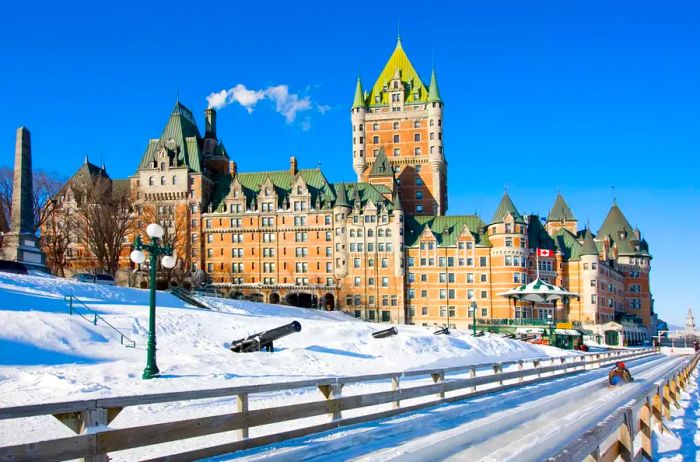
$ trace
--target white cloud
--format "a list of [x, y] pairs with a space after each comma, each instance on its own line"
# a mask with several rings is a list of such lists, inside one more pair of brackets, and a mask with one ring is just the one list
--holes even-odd
[[[296, 93], [290, 93], [288, 86], [283, 84], [269, 87], [262, 90], [249, 89], [244, 85], [240, 83], [230, 89], [212, 93], [206, 97], [209, 107], [220, 109], [233, 103], [237, 103], [244, 107], [250, 114], [260, 100], [267, 99], [274, 103], [275, 111], [282, 115], [288, 124], [294, 123], [298, 113], [312, 109], [313, 105], [309, 96], [301, 96]], [[310, 120], [307, 116], [301, 124], [302, 130], [308, 131], [311, 126]], [[330, 110], [330, 106], [316, 104], [316, 110], [322, 114]]]
[[309, 117], [308, 116], [304, 118], [304, 119], [300, 124], [302, 131], [309, 131], [311, 128], [311, 122]]

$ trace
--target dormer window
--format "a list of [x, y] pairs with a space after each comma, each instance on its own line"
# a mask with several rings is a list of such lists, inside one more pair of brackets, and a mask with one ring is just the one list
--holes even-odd
[[394, 89], [398, 89], [398, 81], [394, 81], [393, 83], [393, 87]]
[[380, 103], [380, 96], [376, 95], [378, 96], [375, 96], [375, 103]]
[[264, 194], [266, 197], [269, 196], [269, 188], [267, 187], [265, 188], [264, 189]]
[[165, 162], [161, 162], [160, 165], [160, 170], [163, 171], [165, 170]]
[[303, 187], [299, 186], [297, 188], [297, 194], [301, 195], [302, 193], [302, 188]]

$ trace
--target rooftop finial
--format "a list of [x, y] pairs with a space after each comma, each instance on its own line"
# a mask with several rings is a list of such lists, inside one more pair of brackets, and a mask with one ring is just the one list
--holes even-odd
[[87, 152], [84, 156], [84, 162], [86, 165], [89, 161], [89, 160]]
[[611, 188], [613, 195], [613, 205], [616, 205], [616, 201], [615, 186], [613, 185], [612, 184]]
[[400, 33], [400, 17], [397, 17], [397, 42], [401, 43], [400, 42], [401, 40]]

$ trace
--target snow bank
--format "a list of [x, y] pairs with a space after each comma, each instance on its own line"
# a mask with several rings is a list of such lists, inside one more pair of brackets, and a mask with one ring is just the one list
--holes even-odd
[[[196, 309], [167, 293], [158, 292], [157, 321], [158, 361], [163, 377], [152, 382], [139, 379], [145, 365], [148, 318], [148, 291], [82, 283], [56, 278], [0, 274], [0, 406], [93, 397], [205, 388], [267, 382], [297, 380], [309, 377], [352, 375], [469, 364], [564, 354], [562, 351], [497, 337], [472, 338], [466, 332], [450, 336], [436, 336], [425, 327], [399, 326], [399, 336], [375, 340], [370, 333], [386, 326], [358, 321], [339, 312], [329, 312], [233, 300], [207, 299], [216, 311]], [[234, 354], [227, 349], [231, 340], [294, 321], [301, 321], [303, 331], [275, 342], [275, 353]], [[120, 346], [120, 335], [99, 322], [96, 326], [77, 316], [69, 316], [65, 295], [75, 295], [137, 344], [136, 350]]]

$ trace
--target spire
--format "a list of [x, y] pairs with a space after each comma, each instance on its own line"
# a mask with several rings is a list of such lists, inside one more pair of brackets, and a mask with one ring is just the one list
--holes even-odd
[[615, 240], [619, 239], [620, 233], [623, 232], [627, 236], [633, 236], [634, 230], [616, 203], [614, 203], [611, 207], [598, 233], [601, 236], [610, 236]]
[[84, 156], [84, 164], [88, 164], [89, 162], [89, 158], [87, 152]]
[[598, 256], [599, 252], [597, 247], [594, 241], [593, 236], [590, 231], [590, 229], [586, 228], [585, 233], [582, 250], [581, 252], [581, 256], [589, 255], [593, 255]]
[[353, 104], [352, 109], [361, 108], [365, 108], [364, 94], [361, 82], [360, 77], [358, 76]]
[[428, 102], [442, 102], [440, 95], [439, 88], [437, 82], [436, 74], [434, 68], [431, 75], [431, 79], [429, 87], [428, 98]]
[[335, 187], [336, 191], [336, 197], [335, 206], [350, 207], [348, 202], [344, 183], [337, 183]]
[[506, 190], [497, 208], [491, 221], [491, 223], [498, 223], [503, 222], [503, 219], [509, 212], [517, 222], [524, 222], [522, 217], [517, 210]]
[[403, 211], [402, 203], [401, 202], [399, 192], [398, 194], [398, 190], [395, 194], [395, 198], [393, 203], [393, 207], [394, 211]]
[[554, 203], [551, 209], [547, 218], [547, 222], [558, 221], [562, 219], [566, 221], [572, 221], [576, 220], [576, 219], [568, 205], [565, 201], [562, 195], [558, 192]]

